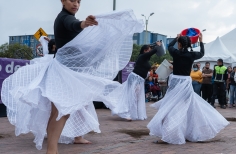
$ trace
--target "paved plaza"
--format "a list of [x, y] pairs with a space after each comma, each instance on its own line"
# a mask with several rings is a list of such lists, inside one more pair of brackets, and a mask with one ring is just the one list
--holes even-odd
[[[149, 131], [146, 126], [151, 119], [155, 114], [156, 110], [148, 106], [152, 103], [147, 103], [147, 109], [148, 119], [144, 121], [138, 121], [128, 122], [120, 118], [115, 116], [111, 116], [110, 111], [105, 109], [98, 109], [97, 112], [99, 118], [100, 126], [102, 133], [99, 134], [91, 133], [85, 136], [85, 138], [93, 142], [93, 144], [87, 145], [76, 145], [72, 144], [68, 145], [62, 144], [59, 145], [59, 150], [60, 154], [236, 154], [236, 108], [228, 109], [230, 108], [224, 109], [216, 108], [223, 116], [229, 120], [231, 124], [222, 131], [213, 139], [209, 141], [198, 143], [194, 143], [188, 142], [184, 145], [156, 144], [152, 143], [158, 138], [149, 136]], [[34, 138], [32, 134], [28, 134], [17, 137], [14, 134], [14, 127], [9, 123], [7, 118], [0, 118], [0, 154], [39, 154], [46, 153], [46, 144], [47, 140], [45, 139], [42, 150], [40, 151], [37, 150], [33, 141]]]

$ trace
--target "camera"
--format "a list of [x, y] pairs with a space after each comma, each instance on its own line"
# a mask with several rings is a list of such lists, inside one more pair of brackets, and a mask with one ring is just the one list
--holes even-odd
[[158, 40], [160, 41], [157, 41], [153, 43], [152, 43], [149, 45], [151, 49], [155, 48], [157, 46], [156, 42], [161, 42], [162, 44], [162, 40]]

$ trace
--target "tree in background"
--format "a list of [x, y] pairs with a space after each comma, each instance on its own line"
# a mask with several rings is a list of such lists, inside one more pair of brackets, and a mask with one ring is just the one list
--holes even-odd
[[0, 46], [0, 55], [3, 51], [4, 53], [7, 49], [8, 51], [8, 46], [9, 48], [8, 43], [6, 43]]
[[33, 55], [32, 50], [31, 48], [25, 45], [16, 44], [12, 44], [10, 45], [7, 43], [6, 43], [0, 46], [0, 57], [8, 58], [21, 59], [26, 59], [30, 60], [33, 59]]
[[137, 59], [142, 46], [136, 45], [138, 44], [133, 44], [133, 51], [132, 53], [131, 60], [129, 61], [136, 62]]
[[[165, 52], [167, 53], [163, 56], [162, 57], [152, 56], [150, 60], [150, 64], [153, 65], [154, 63], [158, 63], [158, 64], [162, 63], [165, 59], [170, 60], [172, 60], [172, 58], [168, 51]], [[135, 62], [137, 60], [140, 50], [142, 46], [135, 44], [133, 46], [133, 50], [132, 54], [131, 59], [130, 61]]]

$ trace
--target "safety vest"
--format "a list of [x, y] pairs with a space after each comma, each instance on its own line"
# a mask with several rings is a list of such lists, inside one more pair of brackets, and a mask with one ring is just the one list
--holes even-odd
[[[216, 66], [215, 69], [215, 80], [214, 81], [220, 82], [224, 82], [224, 76], [225, 72], [227, 69], [227, 67], [223, 66], [222, 67], [218, 66]], [[219, 78], [220, 76], [220, 80]]]

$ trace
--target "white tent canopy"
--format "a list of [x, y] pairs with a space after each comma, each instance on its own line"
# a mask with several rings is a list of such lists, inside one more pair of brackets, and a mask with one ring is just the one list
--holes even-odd
[[[217, 60], [221, 58], [222, 59], [223, 59], [225, 65], [227, 66], [231, 66], [236, 62], [236, 58], [228, 49], [224, 44], [221, 39], [221, 38], [218, 37], [215, 41], [209, 43], [204, 45], [205, 49], [205, 53], [204, 57], [200, 59], [195, 61], [196, 62], [200, 62], [203, 67], [205, 62], [210, 62], [211, 64], [211, 68], [215, 65]], [[194, 48], [194, 51], [200, 51], [200, 47], [196, 47], [198, 48]]]
[[[221, 41], [231, 54], [232, 53], [235, 57], [236, 55], [236, 28], [234, 29], [228, 33], [221, 37], [220, 38]], [[213, 41], [204, 45], [205, 46], [205, 50], [208, 50], [215, 41]], [[199, 51], [200, 48], [198, 47], [193, 49], [196, 51]]]
[[221, 38], [222, 41], [228, 50], [235, 56], [236, 56], [236, 27], [235, 29], [231, 31], [223, 36]]
[[[215, 41], [206, 45], [205, 46], [205, 53], [204, 57], [196, 61], [196, 62], [205, 61], [216, 61], [220, 58], [226, 63], [232, 63], [236, 62], [236, 57], [228, 50], [219, 37], [215, 40]], [[194, 50], [196, 50], [195, 48]]]

